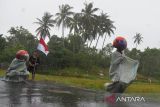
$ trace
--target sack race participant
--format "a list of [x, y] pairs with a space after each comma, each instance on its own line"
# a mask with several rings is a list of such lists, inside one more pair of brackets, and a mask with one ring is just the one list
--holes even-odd
[[29, 59], [29, 55], [27, 51], [23, 50], [19, 50], [16, 54], [16, 58], [14, 58], [9, 67], [6, 73], [6, 75], [5, 79], [8, 80], [15, 81], [19, 81], [28, 79], [29, 75], [29, 71], [28, 73], [26, 63]]
[[127, 43], [125, 39], [126, 38], [121, 37], [117, 37], [113, 42], [113, 48], [114, 46], [117, 50], [114, 52], [113, 53], [111, 59], [111, 63], [109, 71], [109, 75], [112, 82], [111, 84], [105, 84], [107, 88], [107, 91], [113, 93], [123, 93], [128, 86], [136, 77], [137, 71], [139, 64], [140, 63], [136, 60], [134, 60], [126, 56], [125, 55], [123, 51], [127, 47]]

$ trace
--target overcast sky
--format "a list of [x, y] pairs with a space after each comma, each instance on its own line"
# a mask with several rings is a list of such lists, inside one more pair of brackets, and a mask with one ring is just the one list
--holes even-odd
[[[137, 48], [141, 49], [145, 49], [148, 45], [151, 48], [155, 48], [153, 47], [159, 48], [160, 46], [160, 1], [158, 0], [0, 0], [0, 34], [10, 35], [6, 32], [11, 28], [9, 27], [22, 26], [27, 29], [33, 34], [36, 35], [35, 30], [38, 26], [32, 23], [36, 21], [36, 18], [41, 18], [46, 11], [49, 12], [54, 15], [54, 14], [58, 12], [58, 6], [62, 4], [66, 4], [66, 3], [75, 8], [72, 10], [79, 13], [83, 7], [84, 9], [84, 2], [92, 2], [94, 3], [94, 7], [100, 8], [99, 12], [103, 11], [109, 15], [111, 20], [115, 21], [114, 25], [116, 26], [115, 34], [110, 38], [107, 38], [106, 43], [106, 44], [110, 42], [114, 39], [115, 36], [125, 36], [128, 42], [128, 47], [131, 48], [136, 47], [133, 43], [133, 36], [137, 33], [141, 33], [144, 38], [142, 44]], [[51, 34], [57, 34], [57, 35], [61, 34], [61, 29], [53, 28]], [[98, 48], [101, 48], [102, 42], [102, 38], [98, 44]]]

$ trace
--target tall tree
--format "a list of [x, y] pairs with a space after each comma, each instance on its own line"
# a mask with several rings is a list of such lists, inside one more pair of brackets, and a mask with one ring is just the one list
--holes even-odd
[[97, 28], [96, 23], [97, 15], [94, 13], [96, 12], [100, 9], [96, 8], [94, 8], [93, 5], [93, 3], [89, 3], [89, 4], [86, 3], [84, 4], [85, 6], [84, 10], [83, 8], [81, 12], [82, 18], [82, 34], [84, 41], [84, 43], [87, 39], [91, 41], [92, 43], [92, 40], [96, 38], [97, 34], [97, 30], [96, 26]]
[[97, 46], [100, 36], [103, 37], [105, 34], [105, 39], [104, 37], [102, 48], [103, 48], [105, 40], [107, 35], [110, 36], [111, 36], [112, 33], [114, 33], [115, 26], [113, 25], [113, 21], [110, 20], [108, 15], [107, 14], [102, 12], [100, 16], [98, 16], [98, 22], [97, 20], [98, 24], [97, 23], [98, 28], [96, 29], [100, 29], [98, 31], [98, 36], [96, 44], [95, 48], [96, 46], [97, 48]]
[[44, 37], [47, 35], [50, 39], [50, 33], [51, 27], [55, 27], [54, 26], [55, 21], [52, 19], [53, 14], [52, 16], [49, 12], [45, 12], [43, 17], [42, 18], [42, 19], [37, 18], [38, 21], [37, 22], [33, 22], [39, 25], [40, 26], [36, 29], [37, 35], [41, 35], [39, 36]]
[[6, 40], [3, 36], [3, 34], [0, 34], [0, 47], [1, 51], [0, 54], [2, 52], [6, 45]]
[[114, 22], [108, 18], [110, 17], [105, 13], [102, 12], [101, 15], [102, 20], [104, 20], [104, 23], [103, 21], [101, 27], [103, 34], [104, 35], [105, 35], [102, 46], [102, 50], [104, 46], [104, 44], [107, 36], [107, 34], [110, 38], [111, 34], [114, 34], [114, 30], [117, 28], [113, 25]]
[[34, 36], [26, 29], [21, 26], [20, 27], [16, 27], [15, 29], [15, 27], [11, 27], [9, 31], [8, 32], [12, 35], [10, 36], [9, 36], [6, 38], [8, 43], [8, 47], [19, 45], [22, 46], [22, 47], [30, 52], [33, 52], [35, 49], [37, 44], [37, 40], [35, 36]]
[[142, 42], [144, 41], [142, 40], [143, 38], [141, 34], [140, 33], [136, 33], [137, 34], [133, 37], [134, 41], [135, 45], [136, 43], [136, 49], [138, 45]]
[[[59, 7], [59, 13], [56, 13], [56, 20], [55, 18], [56, 22], [56, 24], [59, 28], [61, 24], [62, 26], [62, 37], [64, 40], [64, 28], [68, 27], [71, 19], [73, 18], [71, 18], [74, 13], [70, 10], [74, 7], [72, 7], [67, 4], [64, 5], [64, 4], [60, 6]], [[63, 44], [64, 46], [64, 41]]]
[[73, 33], [75, 35], [79, 34], [80, 36], [81, 24], [82, 20], [81, 22], [82, 18], [80, 13], [76, 13], [73, 15], [73, 19], [72, 17], [69, 24], [70, 33]]

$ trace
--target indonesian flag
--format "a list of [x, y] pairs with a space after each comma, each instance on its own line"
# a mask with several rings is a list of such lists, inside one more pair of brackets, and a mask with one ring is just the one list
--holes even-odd
[[47, 56], [48, 52], [49, 53], [47, 44], [46, 44], [44, 39], [41, 37], [38, 45], [37, 49], [41, 51]]

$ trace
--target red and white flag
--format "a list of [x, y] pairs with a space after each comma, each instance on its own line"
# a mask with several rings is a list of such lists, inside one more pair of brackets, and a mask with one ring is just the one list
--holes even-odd
[[41, 37], [38, 45], [37, 49], [41, 51], [47, 56], [47, 55], [49, 52], [47, 44], [46, 44], [44, 39]]

